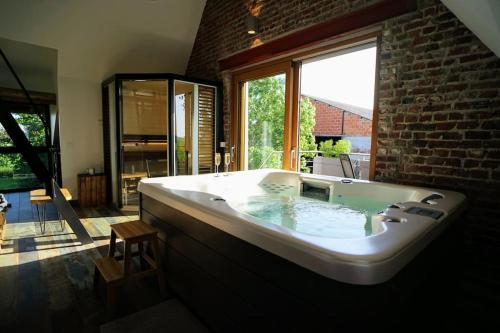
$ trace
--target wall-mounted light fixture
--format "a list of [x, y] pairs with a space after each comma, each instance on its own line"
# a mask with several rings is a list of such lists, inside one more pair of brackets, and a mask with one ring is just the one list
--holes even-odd
[[251, 35], [254, 35], [258, 33], [259, 31], [259, 21], [257, 17], [250, 15], [249, 15], [246, 20], [247, 33]]

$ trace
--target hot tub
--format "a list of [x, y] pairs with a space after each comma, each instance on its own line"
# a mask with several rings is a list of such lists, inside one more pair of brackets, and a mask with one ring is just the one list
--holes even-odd
[[139, 191], [144, 194], [225, 232], [329, 278], [346, 283], [369, 285], [384, 282], [391, 278], [434, 238], [440, 233], [464, 204], [465, 196], [455, 192], [340, 178], [266, 169], [225, 174], [216, 177], [212, 175], [184, 176], [146, 179], [139, 184]]
[[[170, 287], [215, 331], [233, 331], [251, 327], [250, 331], [266, 329], [273, 325], [275, 329], [308, 330], [313, 326], [319, 330], [336, 325], [352, 328], [354, 319], [359, 329], [365, 322], [356, 319], [362, 307], [367, 318], [380, 316], [375, 309], [383, 311], [390, 305], [393, 315], [400, 309], [409, 310], [401, 302], [403, 289], [415, 289], [415, 281], [421, 278], [425, 269], [435, 275], [436, 267], [443, 267], [443, 258], [434, 252], [411, 272], [408, 264], [421, 252], [457, 217], [464, 206], [465, 196], [457, 192], [373, 182], [266, 169], [216, 175], [183, 176], [147, 179], [140, 181], [142, 219], [158, 228], [164, 245]], [[432, 268], [422, 268], [434, 260], [440, 262]], [[401, 270], [408, 272], [403, 278]]]

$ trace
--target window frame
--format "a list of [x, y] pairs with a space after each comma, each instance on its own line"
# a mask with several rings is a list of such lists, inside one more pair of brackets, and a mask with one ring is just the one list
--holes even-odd
[[[52, 176], [55, 176], [61, 179], [60, 168], [56, 170], [53, 169], [54, 158], [56, 158], [56, 163], [60, 164], [59, 156], [53, 156], [53, 153], [58, 153], [60, 150], [51, 144], [53, 133], [50, 125], [46, 126], [44, 123], [45, 144], [41, 145], [34, 145], [30, 142], [33, 152], [39, 154], [47, 154], [47, 169]], [[46, 124], [50, 124], [50, 111], [47, 109], [40, 112], [35, 112], [30, 109], [19, 108], [7, 111], [2, 110], [1, 112], [10, 112], [14, 117], [14, 114], [30, 114], [42, 116], [46, 119]], [[22, 149], [14, 145], [10, 146], [0, 146], [0, 154], [10, 155], [13, 154], [18, 154], [22, 156]], [[1, 191], [7, 193], [12, 192], [16, 192], [30, 190], [42, 187], [44, 184], [39, 180], [40, 185], [33, 187], [22, 187], [16, 188], [4, 189]], [[26, 138], [29, 142], [29, 139], [26, 135]], [[57, 170], [57, 176], [55, 173]]]
[[369, 180], [375, 180], [376, 152], [377, 148], [379, 111], [378, 104], [379, 99], [378, 95], [380, 62], [381, 27], [375, 27], [367, 31], [354, 33], [350, 36], [344, 36], [335, 40], [327, 40], [313, 47], [289, 53], [268, 61], [231, 70], [232, 81], [231, 85], [231, 116], [229, 145], [232, 156], [232, 170], [243, 170], [244, 166], [244, 115], [245, 98], [244, 93], [244, 82], [281, 73], [286, 73], [285, 130], [284, 141], [283, 170], [298, 171], [298, 162], [300, 107], [300, 78], [302, 61], [325, 54], [338, 52], [342, 50], [369, 43], [375, 43], [377, 48], [376, 53], [373, 113], [370, 154]]
[[235, 148], [236, 152], [233, 152], [232, 165], [233, 169], [243, 170], [245, 165], [245, 157], [244, 150], [245, 140], [246, 114], [245, 109], [246, 99], [244, 86], [245, 82], [280, 74], [285, 74], [285, 106], [284, 127], [283, 150], [282, 168], [286, 170], [292, 170], [290, 167], [290, 150], [292, 146], [292, 118], [292, 105], [293, 73], [291, 60], [276, 63], [234, 73], [233, 80], [233, 102], [237, 107], [235, 108], [236, 112], [232, 111], [231, 124], [232, 129], [231, 138], [231, 147]]

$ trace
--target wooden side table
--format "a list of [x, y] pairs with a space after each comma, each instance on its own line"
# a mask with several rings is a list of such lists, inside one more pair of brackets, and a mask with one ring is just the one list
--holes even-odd
[[78, 174], [78, 202], [80, 206], [84, 207], [104, 205], [107, 203], [106, 186], [106, 179], [105, 174], [101, 173], [91, 175], [89, 174]]

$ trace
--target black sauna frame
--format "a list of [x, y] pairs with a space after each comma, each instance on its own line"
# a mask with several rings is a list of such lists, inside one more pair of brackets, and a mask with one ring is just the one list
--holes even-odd
[[[121, 177], [117, 177], [117, 184], [112, 184], [111, 155], [111, 142], [109, 139], [110, 132], [109, 103], [109, 85], [114, 82], [114, 94], [116, 133], [117, 154], [116, 158], [117, 169], [116, 171], [119, 176], [122, 173], [123, 155], [121, 148], [123, 127], [122, 120], [122, 102], [121, 93], [123, 81], [136, 80], [163, 80], [167, 81], [167, 96], [168, 100], [167, 104], [168, 134], [168, 145], [169, 175], [173, 175], [175, 168], [175, 135], [174, 108], [175, 104], [174, 83], [175, 80], [196, 84], [212, 86], [216, 88], [215, 105], [215, 149], [222, 154], [225, 154], [224, 148], [220, 147], [220, 143], [224, 140], [222, 102], [222, 82], [216, 81], [208, 80], [170, 73], [117, 73], [108, 78], [101, 83], [103, 131], [104, 172], [106, 176], [106, 197], [109, 204], [112, 200], [112, 187], [115, 186], [119, 194], [122, 186]], [[118, 206], [122, 207], [122, 198], [118, 194]]]

